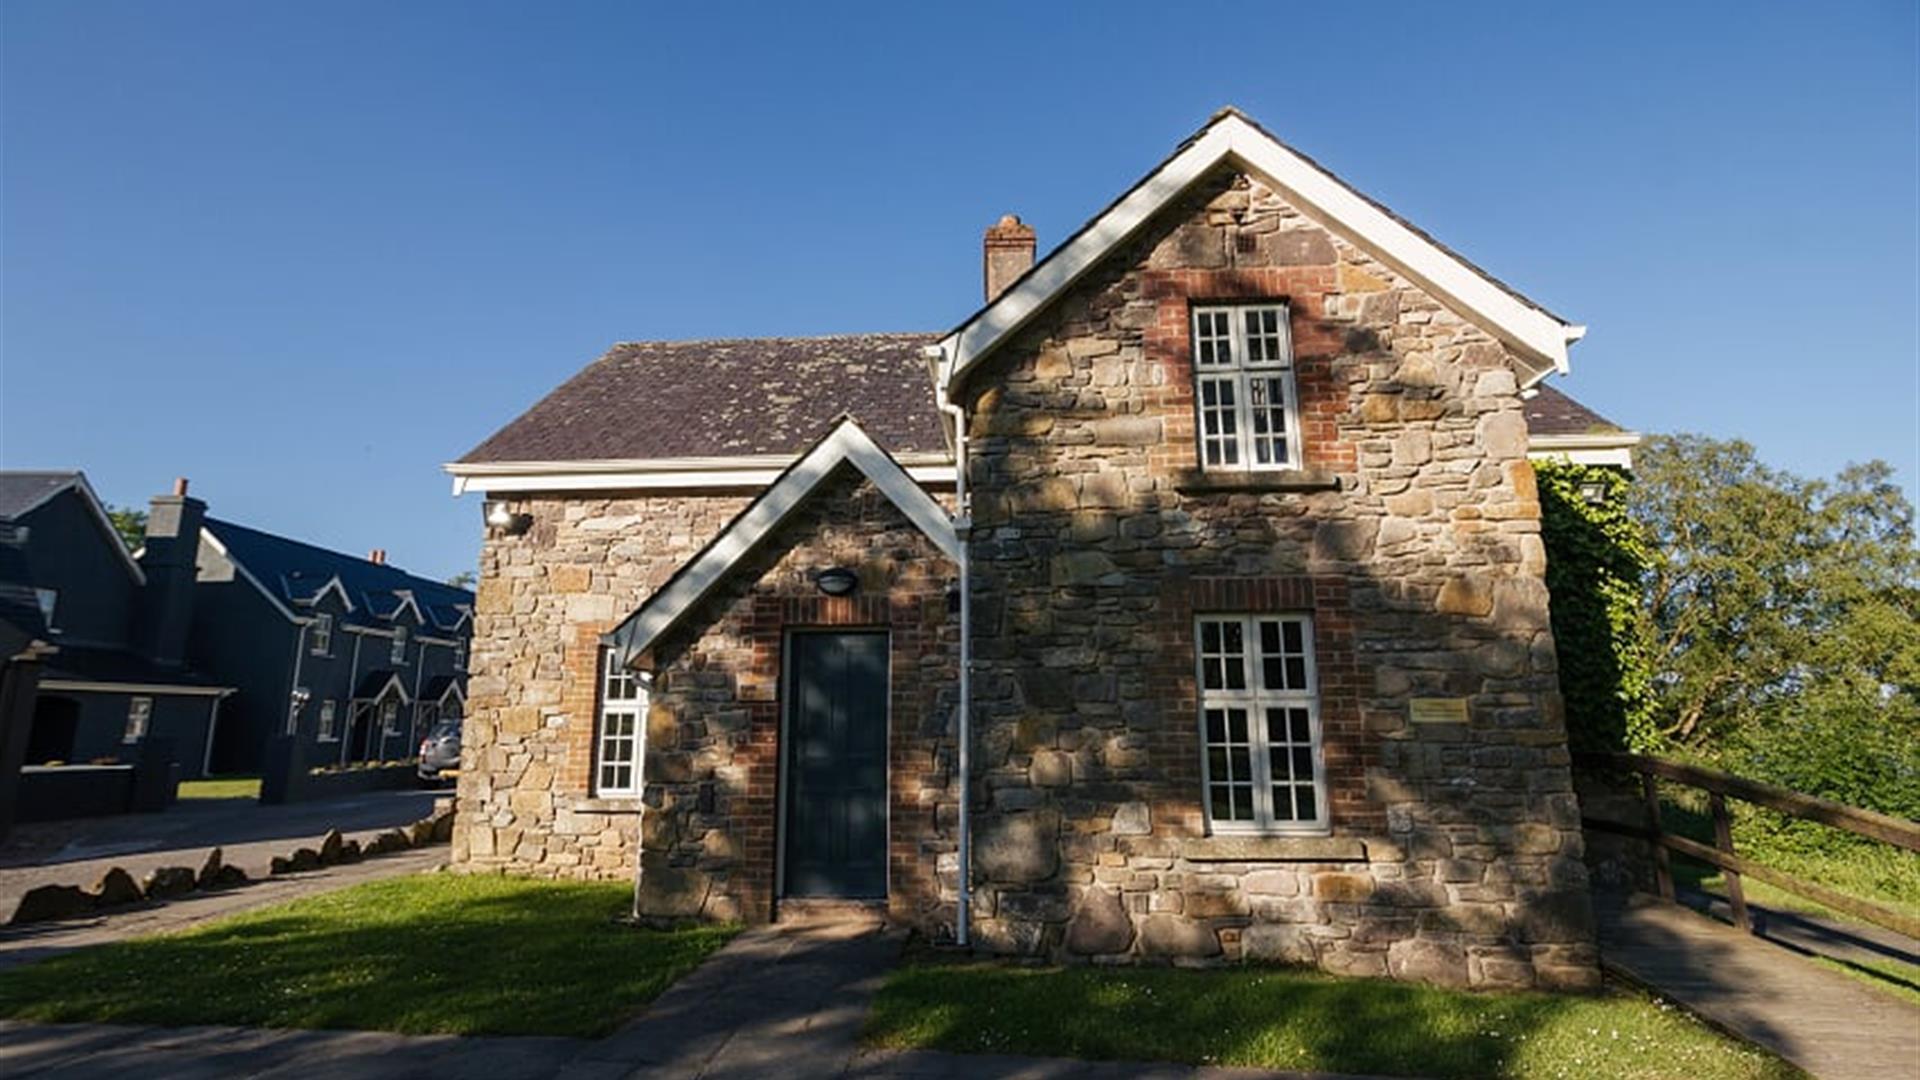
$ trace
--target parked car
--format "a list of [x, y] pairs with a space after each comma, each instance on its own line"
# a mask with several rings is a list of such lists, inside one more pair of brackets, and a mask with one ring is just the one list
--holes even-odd
[[461, 721], [447, 719], [436, 724], [421, 742], [418, 754], [417, 776], [425, 783], [437, 783], [458, 774], [461, 750]]

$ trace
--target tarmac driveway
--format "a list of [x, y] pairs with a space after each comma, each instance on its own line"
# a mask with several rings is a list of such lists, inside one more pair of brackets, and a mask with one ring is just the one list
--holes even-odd
[[121, 866], [138, 879], [155, 868], [172, 864], [197, 869], [211, 847], [222, 847], [224, 859], [256, 877], [265, 876], [271, 857], [315, 842], [331, 828], [360, 839], [429, 815], [435, 798], [447, 794], [424, 789], [367, 793], [339, 799], [267, 807], [249, 799], [182, 799], [167, 811], [18, 826], [0, 852], [0, 923], [10, 916], [22, 893], [43, 883], [89, 886], [110, 867]]

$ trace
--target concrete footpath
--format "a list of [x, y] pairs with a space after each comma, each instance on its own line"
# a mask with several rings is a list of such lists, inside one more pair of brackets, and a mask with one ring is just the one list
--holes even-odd
[[888, 1051], [863, 1052], [857, 1040], [875, 991], [900, 955], [901, 936], [873, 921], [765, 927], [748, 930], [663, 994], [631, 1024], [605, 1039], [414, 1037], [372, 1032], [296, 1031], [214, 1027], [179, 1029], [108, 1025], [39, 1025], [0, 1021], [0, 1076], [44, 1078], [286, 1077], [385, 1080], [483, 1075], [489, 1080], [610, 1080], [614, 1078], [861, 1078], [865, 1080], [956, 1080], [983, 1077], [1047, 1080], [1120, 1080], [1124, 1078], [1300, 1078], [1308, 1074], [1166, 1065]]

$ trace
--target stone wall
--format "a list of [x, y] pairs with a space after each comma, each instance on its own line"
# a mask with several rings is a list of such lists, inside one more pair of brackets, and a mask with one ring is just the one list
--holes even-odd
[[[952, 923], [958, 789], [954, 779], [958, 641], [957, 616], [947, 610], [956, 568], [900, 511], [853, 467], [845, 464], [654, 650], [655, 680], [647, 730], [642, 905], [646, 915], [768, 921], [774, 914], [782, 690], [782, 653], [790, 630], [831, 627], [885, 629], [889, 635], [888, 822], [889, 904], [893, 916], [936, 937]], [[860, 582], [852, 596], [823, 597], [813, 575], [831, 566], [854, 569]]]
[[510, 511], [532, 515], [532, 526], [519, 537], [491, 529], [482, 547], [474, 626], [453, 861], [475, 869], [504, 869], [543, 876], [625, 879], [633, 874], [638, 799], [597, 799], [590, 788], [599, 635], [632, 611], [744, 508], [750, 497], [730, 494], [665, 494], [640, 497], [529, 496], [508, 502]]
[[[977, 923], [981, 944], [1001, 951], [1115, 959], [1259, 958], [1314, 963], [1332, 970], [1480, 986], [1590, 986], [1598, 979], [1548, 617], [1538, 507], [1512, 360], [1500, 343], [1257, 184], [1223, 170], [1040, 316], [970, 379], [979, 721]], [[1192, 616], [1203, 611], [1311, 611], [1315, 618], [1331, 835], [1280, 839], [1207, 836], [1201, 794]], [[1254, 480], [1198, 472], [1190, 353], [1190, 302], [1285, 299], [1291, 308], [1305, 468]], [[1465, 723], [1412, 723], [1412, 697], [1466, 698]]]

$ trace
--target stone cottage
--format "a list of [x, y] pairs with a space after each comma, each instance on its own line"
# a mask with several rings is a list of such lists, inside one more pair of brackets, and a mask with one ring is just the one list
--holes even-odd
[[1037, 264], [1033, 231], [1009, 216], [985, 234], [986, 304], [948, 334], [620, 344], [452, 466], [456, 489], [488, 496], [454, 857], [477, 869], [638, 880], [648, 915], [764, 921], [820, 901], [875, 904], [930, 936], [996, 952], [1098, 960], [1272, 960], [1457, 985], [1579, 987], [1596, 981], [1577, 805], [1569, 778], [1531, 455], [1624, 464], [1634, 438], [1545, 386], [1583, 330], [1529, 301], [1229, 109]]

